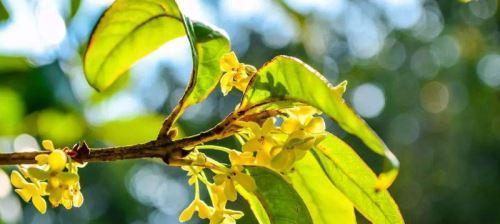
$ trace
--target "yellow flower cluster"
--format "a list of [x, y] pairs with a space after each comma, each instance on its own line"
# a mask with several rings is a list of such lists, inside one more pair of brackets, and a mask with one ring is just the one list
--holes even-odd
[[53, 144], [49, 139], [42, 142], [43, 147], [51, 153], [36, 156], [37, 165], [26, 167], [20, 167], [20, 171], [13, 171], [11, 175], [11, 181], [17, 192], [23, 200], [27, 202], [32, 201], [36, 209], [40, 211], [42, 214], [46, 212], [47, 207], [46, 202], [43, 196], [48, 196], [49, 201], [53, 207], [57, 207], [61, 204], [67, 209], [74, 207], [80, 207], [84, 199], [80, 189], [79, 176], [77, 172], [82, 165], [71, 161], [63, 150], [59, 149], [55, 149]]
[[323, 140], [326, 135], [324, 119], [313, 115], [320, 113], [315, 108], [308, 106], [299, 106], [284, 111], [287, 116], [282, 117], [283, 120], [280, 126], [276, 126], [276, 118], [269, 118], [264, 121], [262, 126], [255, 122], [241, 122], [240, 125], [246, 128], [246, 132], [241, 133], [248, 138], [242, 149], [242, 153], [235, 153], [229, 156], [233, 158], [234, 163], [246, 165], [258, 165], [270, 168], [280, 172], [285, 172], [291, 169], [294, 163], [304, 157], [307, 151]]
[[[220, 167], [220, 169], [211, 169], [215, 174], [213, 183], [208, 181], [203, 171], [204, 167], [192, 166], [181, 167], [188, 172], [189, 180], [190, 185], [195, 185], [195, 195], [194, 199], [186, 209], [181, 213], [179, 220], [181, 222], [185, 222], [191, 219], [195, 211], [198, 212], [198, 217], [202, 219], [209, 219], [211, 224], [221, 224], [219, 223], [229, 224], [236, 223], [236, 220], [243, 216], [242, 212], [225, 208], [228, 201], [235, 201], [237, 198], [236, 186], [240, 186], [250, 192], [255, 191], [256, 186], [252, 177], [243, 172], [243, 167], [236, 165], [229, 168]], [[210, 206], [200, 199], [199, 186], [199, 180], [201, 180], [207, 187], [212, 204], [212, 206]]]
[[244, 64], [239, 62], [234, 52], [231, 52], [224, 55], [221, 59], [220, 64], [220, 68], [223, 73], [220, 81], [222, 93], [226, 96], [232, 89], [234, 87], [241, 91], [244, 91], [249, 82], [252, 77], [252, 74], [256, 72], [256, 69], [252, 66]]
[[[299, 106], [284, 110], [278, 118], [283, 120], [278, 126], [277, 117], [266, 118], [263, 122], [240, 122], [236, 123], [243, 128], [237, 135], [241, 138], [242, 150], [240, 151], [218, 146], [205, 145], [196, 147], [189, 155], [194, 162], [189, 166], [182, 167], [187, 171], [189, 185], [195, 185], [195, 196], [193, 202], [180, 214], [179, 221], [184, 222], [190, 220], [196, 211], [200, 219], [210, 219], [210, 224], [233, 223], [243, 216], [242, 212], [225, 208], [229, 201], [236, 201], [238, 194], [238, 188], [250, 193], [255, 192], [256, 184], [253, 178], [245, 172], [244, 166], [263, 166], [282, 173], [287, 172], [292, 168], [294, 163], [304, 157], [307, 151], [323, 140], [326, 135], [324, 119], [315, 115], [320, 113], [314, 108], [307, 106]], [[197, 149], [211, 149], [225, 151], [228, 155], [230, 163], [228, 167], [211, 160]], [[199, 190], [200, 181], [207, 187], [212, 205], [210, 206], [200, 199]], [[203, 169], [209, 170], [214, 174], [212, 182], [207, 179]]]

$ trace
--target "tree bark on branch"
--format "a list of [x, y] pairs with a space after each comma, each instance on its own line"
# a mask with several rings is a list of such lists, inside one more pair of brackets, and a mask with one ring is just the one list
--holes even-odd
[[[145, 143], [127, 146], [100, 148], [89, 148], [90, 153], [79, 155], [77, 158], [83, 162], [101, 162], [121, 160], [145, 158], [162, 158], [167, 164], [170, 161], [177, 161], [188, 153], [190, 148], [203, 143], [218, 139], [223, 139], [235, 133], [240, 127], [234, 124], [235, 120], [246, 121], [256, 121], [265, 119], [280, 114], [279, 110], [269, 110], [258, 113], [245, 114], [248, 110], [243, 111], [235, 111], [218, 124], [211, 129], [193, 136], [171, 141], [168, 139], [159, 139]], [[50, 151], [36, 151], [34, 152], [26, 152], [0, 153], [0, 165], [36, 164], [35, 156], [50, 153]]]

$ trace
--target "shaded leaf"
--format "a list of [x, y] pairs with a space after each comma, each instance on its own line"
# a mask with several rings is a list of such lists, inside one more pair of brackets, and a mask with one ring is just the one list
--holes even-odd
[[253, 194], [246, 192], [241, 188], [238, 189], [249, 203], [253, 212], [260, 223], [282, 224], [305, 224], [312, 223], [312, 220], [306, 206], [298, 194], [294, 189], [291, 184], [287, 182], [278, 174], [266, 168], [258, 167], [249, 167], [247, 169], [252, 177], [254, 178], [258, 189]]
[[186, 22], [191, 43], [193, 55], [194, 72], [189, 85], [194, 85], [187, 94], [186, 99], [183, 106], [186, 107], [200, 102], [207, 98], [208, 96], [217, 85], [222, 74], [219, 64], [220, 59], [222, 56], [230, 51], [230, 43], [228, 37], [223, 32], [199, 22], [192, 22], [186, 17]]
[[402, 216], [397, 205], [392, 198], [387, 190], [382, 190], [378, 192], [372, 188], [377, 180], [375, 173], [369, 168], [350, 146], [332, 134], [328, 134], [325, 140], [321, 142], [313, 152], [314, 155], [324, 171], [327, 175], [335, 187], [341, 191], [345, 196], [351, 200], [357, 210], [362, 214], [370, 221], [374, 223], [404, 223]]
[[71, 0], [70, 3], [70, 13], [69, 17], [71, 18], [74, 17], [80, 7], [81, 3], [81, 0]]
[[332, 224], [337, 223], [341, 224], [356, 223], [356, 221], [353, 204], [330, 182], [330, 180], [311, 153], [307, 153], [305, 157], [299, 161], [294, 166], [294, 171], [289, 174], [288, 175], [292, 181], [293, 186], [304, 201], [310, 213], [315, 224]]
[[341, 95], [343, 87], [335, 88], [320, 74], [312, 68], [296, 58], [285, 56], [277, 56], [262, 67], [249, 85], [249, 88], [245, 91], [243, 99], [239, 110], [245, 110], [266, 102], [279, 101], [292, 101], [301, 102], [318, 108], [331, 118], [339, 123], [340, 126], [348, 132], [357, 136], [369, 147], [375, 152], [384, 156], [384, 171], [380, 174], [378, 182], [371, 187], [381, 189], [385, 189], [390, 186], [396, 177], [398, 172], [399, 162], [381, 139], [377, 135], [344, 101]]

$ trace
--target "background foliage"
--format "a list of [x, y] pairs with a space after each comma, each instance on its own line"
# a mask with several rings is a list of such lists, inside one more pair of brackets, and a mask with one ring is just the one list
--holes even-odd
[[[235, 50], [243, 62], [259, 66], [278, 54], [293, 55], [312, 65], [332, 81], [350, 80], [346, 98], [388, 144], [401, 161], [400, 174], [391, 191], [408, 223], [498, 223], [499, 192], [500, 94], [500, 6], [496, 0], [481, 0], [465, 4], [458, 1], [421, 1], [417, 0], [395, 1], [303, 1], [297, 0], [211, 1], [180, 1], [183, 11], [192, 18], [213, 23], [227, 31]], [[97, 94], [84, 80], [81, 58], [92, 28], [101, 13], [111, 2], [92, 0], [81, 1], [51, 0], [2, 0], [5, 10], [0, 11], [0, 151], [22, 150], [36, 145], [35, 139], [52, 139], [58, 144], [71, 144], [83, 138], [94, 145], [129, 144], [150, 140], [155, 137], [165, 114], [176, 104], [188, 80], [191, 67], [190, 47], [186, 39], [180, 39], [166, 45], [140, 62], [124, 77], [103, 93]], [[69, 211], [53, 210], [43, 217], [11, 193], [7, 176], [0, 170], [0, 219], [6, 223], [107, 223], [111, 222], [136, 223], [153, 223], [176, 222], [178, 214], [189, 202], [189, 191], [182, 173], [153, 162], [143, 161], [127, 161], [114, 164], [92, 164], [81, 172], [86, 201], [81, 209]], [[234, 108], [240, 97], [236, 92], [223, 99], [218, 91], [200, 105], [192, 106], [181, 119], [182, 130], [187, 134], [202, 130], [216, 123]], [[328, 128], [343, 137], [371, 164], [380, 164], [374, 154], [362, 149], [363, 144], [341, 133], [339, 128], [330, 123]], [[245, 203], [237, 203], [235, 207], [246, 207]]]

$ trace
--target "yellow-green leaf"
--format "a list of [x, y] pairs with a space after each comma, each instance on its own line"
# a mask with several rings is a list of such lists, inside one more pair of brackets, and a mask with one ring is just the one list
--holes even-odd
[[342, 97], [342, 91], [343, 87], [335, 88], [320, 74], [312, 68], [298, 59], [286, 56], [277, 56], [261, 68], [258, 73], [251, 82], [245, 93], [239, 110], [246, 110], [255, 106], [274, 101], [291, 101], [304, 103], [318, 108], [335, 121], [346, 131], [358, 137], [369, 147], [375, 152], [385, 157], [384, 170], [380, 175], [377, 183], [372, 186], [373, 188], [384, 189], [388, 188], [397, 176], [399, 164], [397, 159], [373, 130], [347, 105]]
[[398, 207], [387, 190], [376, 191], [373, 187], [377, 180], [375, 173], [369, 168], [350, 146], [332, 134], [328, 134], [325, 140], [320, 143], [313, 151], [313, 154], [316, 158], [318, 162], [333, 184], [338, 189], [353, 203], [356, 209], [370, 221], [375, 224], [382, 223], [388, 223], [395, 224], [404, 222]]
[[249, 167], [247, 169], [256, 182], [257, 189], [254, 193], [245, 192], [242, 188], [238, 188], [238, 190], [245, 198], [249, 203], [252, 210], [258, 221], [262, 224], [313, 224], [312, 219], [304, 202], [292, 186], [292, 185], [284, 180], [282, 176], [266, 168], [258, 167]]
[[190, 82], [173, 118], [174, 122], [183, 110], [189, 106], [204, 101], [217, 85], [221, 75], [219, 64], [220, 57], [230, 51], [230, 43], [226, 34], [212, 27], [199, 22], [194, 22], [182, 15], [174, 0], [152, 0], [148, 1], [132, 0], [118, 0], [113, 3], [100, 20], [92, 34], [85, 56], [84, 66], [86, 78], [91, 85], [98, 90], [106, 89], [128, 70], [134, 63], [166, 42], [178, 37], [187, 36], [191, 45], [193, 64], [193, 69]]
[[133, 65], [138, 60], [156, 49], [166, 42], [175, 38], [185, 35], [182, 16], [174, 0], [116, 0], [100, 19], [94, 31], [91, 36], [84, 59], [84, 69], [88, 83], [98, 90], [102, 90], [110, 86], [113, 82]]
[[292, 181], [292, 185], [304, 201], [308, 209], [315, 224], [343, 224], [356, 223], [356, 221], [353, 204], [332, 184], [330, 180], [312, 154], [308, 152], [305, 157], [296, 163], [294, 167], [294, 171], [289, 174], [288, 175]]
[[230, 43], [228, 37], [221, 31], [217, 31], [217, 28], [211, 27], [205, 24], [198, 22], [192, 22], [189, 18], [185, 17], [186, 28], [190, 41], [193, 54], [193, 74], [182, 99], [179, 106], [183, 109], [200, 102], [207, 98], [208, 96], [216, 87], [222, 74], [219, 63], [221, 56], [230, 51]]

